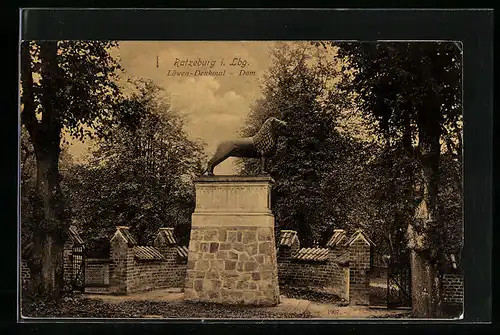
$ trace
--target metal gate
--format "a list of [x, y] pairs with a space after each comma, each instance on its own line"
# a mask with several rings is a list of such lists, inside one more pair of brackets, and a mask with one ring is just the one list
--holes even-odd
[[389, 257], [387, 279], [387, 308], [406, 307], [411, 307], [411, 276], [410, 257], [409, 253], [406, 249]]
[[74, 246], [71, 257], [72, 273], [72, 278], [71, 282], [72, 290], [81, 291], [83, 292], [84, 288], [85, 276], [85, 257], [84, 250], [83, 246]]

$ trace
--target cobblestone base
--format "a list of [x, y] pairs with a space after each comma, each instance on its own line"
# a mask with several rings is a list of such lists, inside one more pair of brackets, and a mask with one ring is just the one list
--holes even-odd
[[273, 306], [279, 303], [279, 294], [277, 270], [276, 250], [273, 227], [243, 227], [193, 227], [191, 231], [185, 290], [185, 300], [192, 301], [239, 305]]

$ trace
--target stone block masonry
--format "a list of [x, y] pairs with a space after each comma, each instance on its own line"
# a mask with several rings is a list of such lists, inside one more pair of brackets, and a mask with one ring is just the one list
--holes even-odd
[[[154, 240], [152, 245], [139, 246], [126, 226], [118, 226], [116, 231], [110, 240], [110, 251], [109, 258], [85, 258], [84, 243], [73, 225], [70, 229], [69, 239], [65, 243], [63, 252], [64, 260], [63, 274], [66, 290], [82, 290], [86, 293], [95, 294], [126, 294], [147, 291], [162, 288], [183, 288], [186, 276], [187, 246], [178, 246], [174, 234], [173, 228], [160, 228]], [[21, 270], [21, 277], [23, 288], [28, 286], [31, 275], [27, 263], [23, 260]], [[81, 281], [78, 285], [77, 280]]]
[[26, 261], [22, 260], [21, 263], [21, 280], [22, 286], [27, 286], [31, 278], [31, 273]]
[[183, 287], [185, 275], [185, 263], [179, 260], [176, 242], [173, 236], [173, 228], [161, 228], [158, 233], [153, 246], [138, 246], [133, 238], [128, 231], [128, 227], [117, 227], [117, 230], [110, 243], [109, 287], [107, 292], [117, 294], [126, 294], [147, 291], [161, 288], [176, 287]]
[[281, 234], [278, 255], [279, 282], [281, 286], [318, 288], [323, 291], [333, 293], [350, 304], [357, 305], [369, 305], [369, 277], [371, 248], [375, 244], [359, 229], [348, 239], [343, 230], [335, 230], [334, 234], [327, 244], [327, 248], [300, 248], [300, 244], [296, 231], [284, 230]]
[[450, 270], [451, 271], [446, 271], [442, 273], [441, 302], [441, 311], [444, 317], [448, 317], [455, 318], [459, 317], [463, 313], [464, 305], [464, 280], [463, 275], [460, 270]]
[[442, 297], [443, 303], [452, 304], [462, 305], [463, 303], [464, 288], [463, 281], [463, 276], [459, 273], [445, 273], [442, 278]]
[[368, 241], [364, 235], [358, 235], [358, 237], [350, 241], [348, 245], [349, 250], [350, 274], [350, 302], [353, 304], [365, 305], [369, 304], [369, 298], [370, 278], [369, 274], [370, 268], [371, 241]]
[[303, 260], [297, 260], [292, 257], [293, 253], [286, 246], [281, 246], [278, 255], [279, 284], [283, 286], [296, 287], [315, 287], [324, 289], [336, 295], [345, 301], [349, 302], [349, 266], [338, 261], [344, 257], [345, 250], [328, 250], [328, 257], [326, 261]]
[[196, 208], [193, 214], [185, 286], [185, 300], [191, 301], [241, 305], [272, 306], [279, 303], [279, 294], [276, 251], [274, 235], [274, 219], [270, 207], [270, 194], [272, 179], [268, 177], [217, 176], [201, 178], [195, 181], [196, 191]]

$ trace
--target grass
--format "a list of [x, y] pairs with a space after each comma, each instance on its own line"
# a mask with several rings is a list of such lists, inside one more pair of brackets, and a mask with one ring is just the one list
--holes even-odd
[[343, 305], [343, 301], [340, 297], [336, 295], [317, 288], [311, 287], [300, 287], [280, 286], [280, 293], [290, 298], [301, 299], [305, 299], [313, 302], [330, 304], [334, 304]]
[[[91, 318], [108, 319], [125, 318], [196, 319], [305, 319], [318, 317], [318, 304], [314, 310], [302, 312], [295, 311], [291, 313], [289, 308], [261, 308], [242, 306], [233, 306], [199, 303], [191, 303], [178, 299], [172, 300], [150, 299], [119, 299], [105, 300], [78, 295], [69, 295], [57, 301], [52, 301], [37, 299], [31, 299], [25, 296], [22, 300], [22, 313], [23, 317], [44, 318]], [[279, 292], [288, 298], [306, 300], [319, 304], [319, 308], [327, 308], [341, 312], [339, 317], [351, 316], [355, 318], [404, 318], [409, 317], [409, 311], [373, 311], [369, 309], [361, 309], [346, 305], [341, 299], [327, 290], [321, 290], [305, 287], [291, 287], [281, 286]], [[383, 299], [382, 290], [376, 289], [371, 292], [371, 297], [375, 296], [379, 299]]]
[[307, 318], [311, 317], [309, 313], [298, 314], [278, 312], [268, 308], [262, 309], [247, 307], [228, 306], [198, 303], [196, 304], [173, 302], [143, 301], [125, 301], [117, 303], [109, 303], [96, 299], [92, 299], [77, 297], [66, 297], [57, 303], [44, 301], [25, 301], [23, 305], [22, 312], [23, 316], [28, 317], [53, 317], [58, 318], [62, 317], [85, 318], [143, 318], [147, 317], [170, 318], [179, 318], [183, 319], [190, 318], [246, 319], [255, 318], [257, 319], [278, 318]]

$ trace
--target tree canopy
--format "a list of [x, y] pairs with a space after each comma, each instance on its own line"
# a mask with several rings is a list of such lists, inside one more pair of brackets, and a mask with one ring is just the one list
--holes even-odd
[[[353, 139], [337, 130], [337, 120], [339, 113], [338, 95], [332, 88], [332, 81], [336, 76], [338, 67], [334, 59], [329, 58], [310, 45], [302, 43], [292, 45], [280, 44], [273, 50], [272, 57], [273, 62], [265, 78], [263, 89], [263, 97], [255, 103], [249, 115], [247, 124], [241, 133], [246, 136], [252, 136], [267, 117], [272, 116], [280, 118], [288, 123], [287, 133], [279, 143], [276, 155], [270, 160], [268, 170], [276, 182], [274, 189], [275, 209], [279, 229], [297, 229], [304, 246], [323, 242], [324, 238], [333, 227], [339, 228], [349, 225], [350, 203], [353, 188], [350, 183], [354, 180], [354, 171], [345, 168], [356, 159], [355, 154], [359, 148]], [[242, 163], [242, 174], [253, 173], [257, 170], [256, 162], [248, 160]]]
[[118, 119], [105, 138], [97, 142], [89, 163], [75, 166], [68, 171], [65, 185], [72, 209], [78, 219], [77, 224], [88, 241], [90, 250], [98, 251], [106, 244], [117, 225], [129, 226], [141, 244], [151, 243], [152, 237], [160, 227], [175, 227], [181, 231], [181, 243], [187, 244], [186, 239], [189, 235], [190, 214], [194, 208], [194, 191], [192, 183], [193, 177], [201, 173], [204, 154], [200, 143], [190, 140], [184, 130], [184, 123], [179, 114], [172, 110], [161, 89], [149, 81], [140, 80], [136, 82], [137, 92], [120, 101]]
[[35, 191], [30, 194], [32, 214], [30, 243], [27, 247], [32, 255], [29, 259], [28, 265], [32, 274], [31, 291], [37, 294], [58, 296], [63, 285], [62, 272], [62, 247], [67, 237], [71, 214], [60, 185], [59, 163], [63, 141], [63, 131], [67, 131], [73, 137], [83, 139], [86, 135], [93, 134], [87, 128], [94, 128], [96, 134], [99, 134], [99, 120], [107, 119], [114, 110], [114, 103], [119, 91], [115, 81], [119, 65], [108, 51], [118, 44], [111, 42], [89, 41], [24, 41], [21, 46], [21, 123], [25, 128], [32, 146], [36, 164]]
[[[449, 42], [427, 42], [423, 43], [407, 42], [392, 43], [331, 43], [339, 48], [339, 54], [355, 75], [345, 79], [341, 85], [347, 97], [347, 103], [352, 103], [365, 117], [376, 125], [376, 130], [388, 147], [401, 147], [400, 156], [409, 164], [401, 167], [407, 190], [408, 200], [405, 212], [407, 245], [411, 252], [412, 268], [412, 293], [414, 297], [413, 314], [420, 317], [430, 317], [439, 315], [439, 282], [438, 265], [445, 259], [444, 253], [460, 246], [456, 238], [461, 222], [459, 216], [461, 204], [461, 188], [456, 186], [461, 185], [461, 165], [462, 143], [461, 138], [462, 116], [462, 49], [460, 44]], [[442, 157], [443, 147], [447, 148], [446, 161]], [[415, 217], [408, 216], [414, 206]], [[396, 209], [390, 212], [396, 215], [401, 212]], [[455, 172], [454, 176], [448, 173], [447, 169]]]

